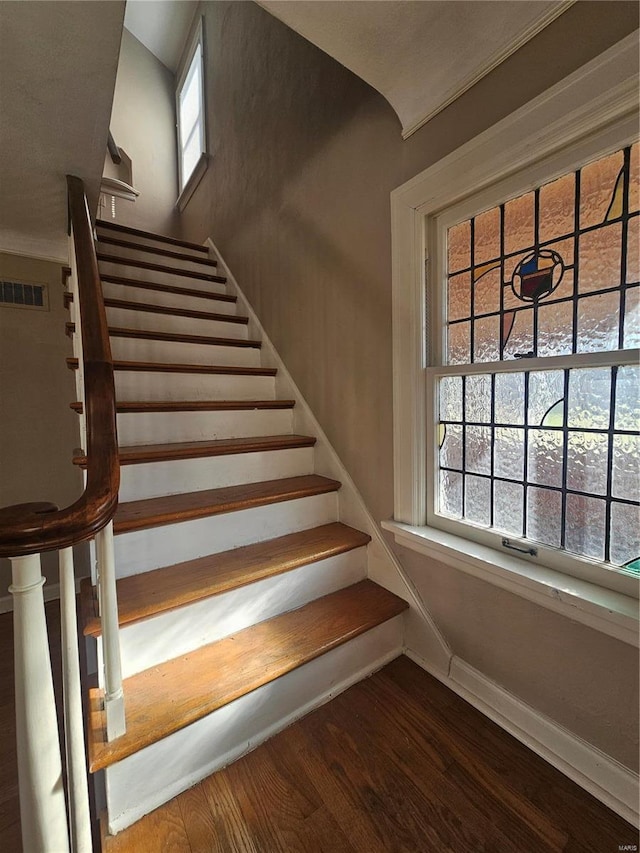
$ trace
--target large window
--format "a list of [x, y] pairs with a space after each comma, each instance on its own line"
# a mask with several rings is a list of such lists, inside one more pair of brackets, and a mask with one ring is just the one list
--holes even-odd
[[[431, 325], [432, 367], [428, 370], [430, 442], [437, 446], [433, 485], [429, 488], [428, 517], [432, 524], [520, 553], [542, 557], [543, 563], [571, 571], [576, 558], [631, 575], [640, 575], [640, 530], [638, 510], [640, 402], [638, 398], [639, 295], [640, 161], [638, 143], [588, 161], [527, 191], [499, 198], [499, 204], [476, 210], [473, 198], [462, 205], [474, 213], [461, 219], [459, 206], [437, 217], [441, 280], [440, 317]], [[528, 183], [524, 174], [510, 183]]]
[[180, 192], [184, 189], [206, 150], [203, 67], [203, 45], [201, 28], [199, 28], [186, 56], [182, 73], [179, 77], [176, 98]]

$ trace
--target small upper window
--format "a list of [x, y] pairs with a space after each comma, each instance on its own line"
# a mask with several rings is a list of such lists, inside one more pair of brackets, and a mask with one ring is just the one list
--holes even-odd
[[200, 26], [187, 54], [182, 73], [178, 78], [177, 95], [177, 120], [180, 192], [184, 189], [206, 149], [204, 102], [202, 32]]

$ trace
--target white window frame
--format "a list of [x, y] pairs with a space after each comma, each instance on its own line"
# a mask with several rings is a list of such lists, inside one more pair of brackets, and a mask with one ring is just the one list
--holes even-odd
[[[203, 32], [203, 22], [201, 17], [196, 26], [180, 65], [180, 70], [177, 77], [175, 98], [179, 189], [178, 207], [182, 210], [206, 170], [207, 164], [207, 119], [205, 105], [205, 50]], [[188, 177], [183, 175], [183, 157], [185, 142], [182, 138], [182, 128], [180, 118], [180, 97], [191, 76], [194, 57], [200, 47], [200, 105], [198, 121], [199, 129], [200, 157]]]
[[638, 133], [638, 33], [634, 33], [523, 107], [392, 192], [391, 197], [393, 284], [394, 454], [394, 521], [382, 525], [393, 532], [399, 543], [564, 613], [638, 645], [637, 581], [618, 573], [597, 569], [597, 575], [580, 579], [427, 525], [428, 464], [434, 460], [427, 442], [427, 373], [430, 355], [427, 351], [427, 299], [431, 300], [437, 291], [426, 287], [425, 259], [439, 256], [434, 218], [473, 195], [477, 199], [485, 191], [493, 200], [497, 187], [508, 187], [512, 176], [526, 174], [526, 181], [542, 183], [552, 174], [560, 174], [578, 164], [634, 141]]

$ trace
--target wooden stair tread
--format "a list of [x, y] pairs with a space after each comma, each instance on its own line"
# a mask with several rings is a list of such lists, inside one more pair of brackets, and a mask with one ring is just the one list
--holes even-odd
[[[232, 346], [248, 348], [261, 348], [261, 341], [249, 339], [231, 338], [174, 333], [148, 330], [143, 330], [120, 327], [109, 327], [109, 336], [116, 337], [135, 338], [164, 341], [179, 342], [216, 346]], [[65, 329], [67, 335], [75, 334], [75, 322], [66, 322]]]
[[248, 317], [246, 316], [225, 314], [166, 306], [127, 300], [123, 300], [112, 298], [104, 298], [105, 307], [118, 308], [128, 310], [132, 310], [149, 313], [178, 316], [196, 319], [201, 319], [243, 325], [248, 325]]
[[[281, 409], [294, 408], [295, 400], [209, 400], [207, 401], [116, 401], [116, 411], [120, 413], [163, 412], [198, 411], [212, 411]], [[83, 406], [81, 402], [74, 402], [69, 406], [78, 413], [83, 413]]]
[[202, 245], [164, 235], [162, 235], [104, 220], [96, 219], [96, 227], [109, 229], [123, 233], [127, 233], [138, 236], [188, 248], [202, 252], [208, 253], [208, 248]]
[[104, 768], [177, 731], [236, 699], [266, 684], [403, 612], [407, 607], [406, 602], [368, 580], [316, 600], [296, 610], [278, 616], [128, 678], [123, 682], [127, 733], [107, 744], [101, 691], [97, 688], [90, 689], [89, 754], [91, 773]]
[[152, 498], [119, 504], [114, 520], [114, 533], [118, 534], [224, 513], [336, 491], [340, 488], [341, 482], [313, 474], [188, 493]]
[[[252, 544], [118, 580], [117, 591], [120, 625], [130, 624], [202, 599], [216, 595], [367, 545], [371, 538], [367, 534], [338, 522], [334, 522], [311, 529]], [[101, 635], [101, 626], [94, 589], [87, 577], [81, 588], [84, 635], [95, 637]]]
[[190, 255], [185, 253], [148, 245], [102, 235], [98, 235], [97, 244], [104, 244], [117, 246], [131, 249], [137, 251], [142, 251], [158, 255], [215, 267], [217, 263], [208, 257], [201, 257]]
[[[286, 435], [262, 436], [244, 438], [230, 438], [205, 441], [182, 442], [129, 446], [119, 448], [119, 463], [123, 465], [197, 458], [258, 452], [311, 447], [316, 443], [315, 437], [297, 435]], [[85, 454], [73, 457], [73, 464], [85, 467], [88, 461]]]
[[96, 257], [99, 262], [118, 264], [130, 267], [135, 267], [169, 274], [182, 276], [205, 281], [215, 281], [213, 274], [183, 269], [136, 259], [125, 258], [115, 255], [111, 255], [101, 252], [97, 252]]
[[[275, 376], [278, 368], [269, 368], [226, 365], [206, 365], [182, 363], [148, 362], [143, 362], [119, 360], [113, 360], [113, 370], [124, 371], [211, 374], [250, 376]], [[66, 359], [67, 366], [73, 370], [77, 369], [79, 362], [76, 357]]]
[[[237, 302], [237, 297], [232, 295], [216, 293], [189, 288], [184, 288], [177, 286], [139, 280], [120, 276], [105, 274], [101, 274], [101, 281], [119, 285], [135, 287], [137, 288], [181, 295], [187, 297], [191, 296], [206, 299], [229, 303], [233, 303]], [[226, 278], [221, 276], [216, 276], [215, 279], [218, 283], [226, 283]]]

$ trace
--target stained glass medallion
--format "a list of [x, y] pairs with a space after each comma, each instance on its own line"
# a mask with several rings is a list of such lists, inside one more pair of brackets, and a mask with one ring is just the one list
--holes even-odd
[[[640, 367], [626, 364], [591, 367], [562, 365], [562, 369], [527, 368], [526, 359], [608, 352], [637, 347], [640, 340], [640, 157], [637, 143], [448, 228], [447, 310], [444, 365], [459, 365], [460, 373], [439, 378], [439, 473], [436, 490], [436, 513], [559, 549], [640, 575], [640, 439]], [[491, 372], [491, 362], [522, 361], [509, 372]], [[464, 372], [475, 364], [487, 372]]]

